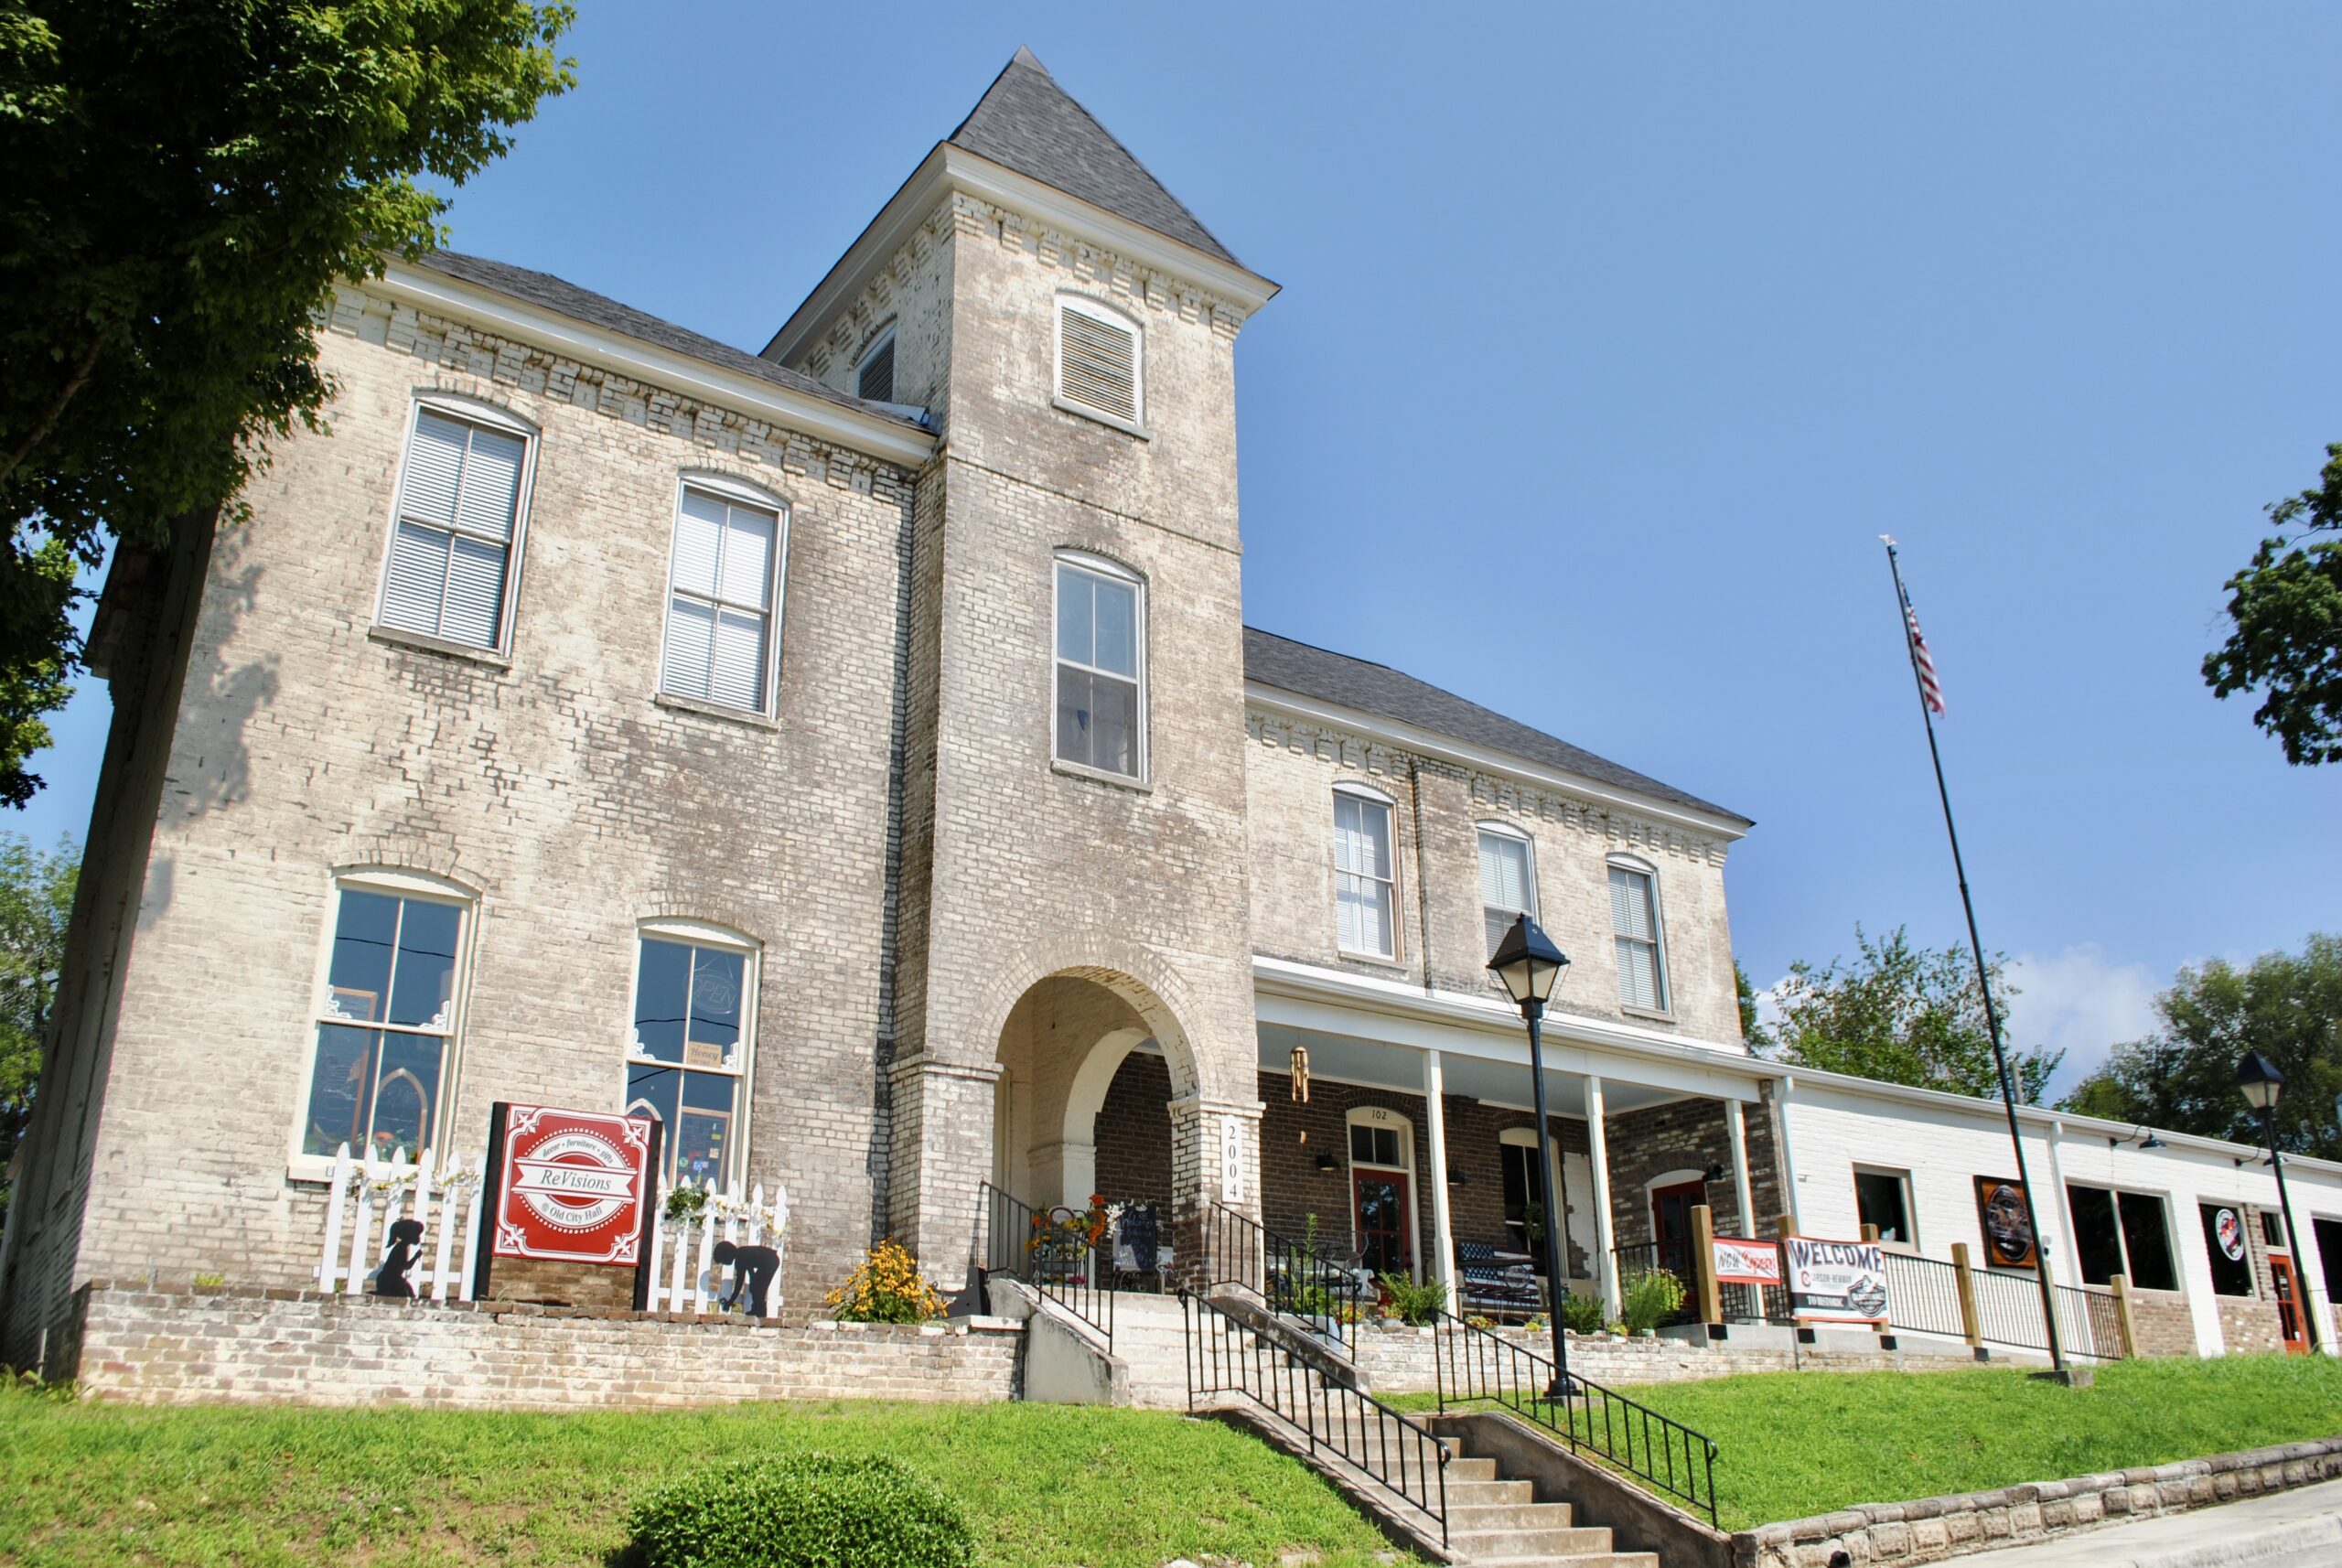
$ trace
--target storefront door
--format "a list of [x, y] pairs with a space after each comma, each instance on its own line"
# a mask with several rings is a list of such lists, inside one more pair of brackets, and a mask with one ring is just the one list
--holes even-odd
[[1410, 1275], [1411, 1266], [1408, 1245], [1407, 1175], [1403, 1172], [1359, 1167], [1353, 1169], [1357, 1231], [1362, 1264], [1372, 1272]]
[[1692, 1210], [1706, 1202], [1704, 1181], [1697, 1180], [1652, 1190], [1653, 1237], [1657, 1244], [1655, 1263], [1689, 1283], [1691, 1277]]
[[2269, 1257], [2273, 1294], [2279, 1312], [2281, 1330], [2287, 1353], [2307, 1354], [2307, 1347], [2304, 1323], [2299, 1307], [2292, 1262], [2286, 1254], [2271, 1253]]

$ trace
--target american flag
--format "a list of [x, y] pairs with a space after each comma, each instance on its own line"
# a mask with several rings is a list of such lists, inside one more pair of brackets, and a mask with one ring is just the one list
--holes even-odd
[[1938, 675], [1927, 643], [1917, 618], [1915, 609], [1906, 603], [1906, 617], [1911, 656], [1918, 673], [1924, 704], [1936, 714], [1945, 714], [1947, 710]]

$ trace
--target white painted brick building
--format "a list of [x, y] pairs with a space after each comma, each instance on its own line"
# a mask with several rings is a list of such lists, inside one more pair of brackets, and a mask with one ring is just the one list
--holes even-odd
[[[981, 1258], [986, 1184], [1037, 1208], [1108, 1196], [1154, 1201], [1178, 1230], [1216, 1202], [1295, 1230], [1310, 1219], [1379, 1266], [1448, 1277], [1459, 1244], [1520, 1249], [1535, 1186], [1522, 1030], [1484, 972], [1493, 932], [1528, 910], [1575, 961], [1547, 1035], [1571, 1272], [1577, 1288], [1615, 1294], [1621, 1266], [1670, 1259], [1696, 1201], [1729, 1230], [1853, 1237], [1866, 1221], [1929, 1258], [1983, 1242], [1973, 1182], [2011, 1164], [1998, 1107], [1779, 1069], [1740, 1046], [1723, 868], [1746, 819], [1384, 668], [1242, 626], [1234, 417], [1236, 340], [1276, 287], [1245, 267], [1023, 53], [756, 356], [539, 274], [446, 254], [347, 287], [320, 329], [331, 429], [286, 440], [252, 489], [250, 521], [118, 564], [91, 645], [117, 696], [63, 994], [0, 1261], [0, 1361], [28, 1365], [70, 1336], [83, 1283], [222, 1273], [239, 1285], [297, 1286], [313, 1267], [335, 1147], [478, 1149], [498, 1099], [635, 1110], [664, 1122], [671, 1169], [788, 1188], [790, 1300], [811, 1302], [879, 1234], [899, 1236], [948, 1287]], [[2076, 1287], [2162, 1269], [2173, 1336], [2201, 1353], [2270, 1341], [2273, 1249], [2323, 1303], [2327, 1235], [2342, 1253], [2342, 1167], [2295, 1163], [2299, 1239], [2261, 1229], [2271, 1176], [2239, 1148], [2027, 1112], [2028, 1157], [2055, 1277]], [[2251, 1266], [2221, 1273], [2207, 1249], [2203, 1203], [2247, 1215]], [[1296, 1048], [1316, 1079], [1307, 1104], [1290, 1092]]]

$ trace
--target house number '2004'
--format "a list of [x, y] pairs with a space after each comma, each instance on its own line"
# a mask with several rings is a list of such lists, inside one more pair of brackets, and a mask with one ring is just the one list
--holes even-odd
[[1243, 1145], [1241, 1130], [1238, 1119], [1230, 1117], [1223, 1120], [1220, 1155], [1222, 1201], [1230, 1204], [1241, 1203], [1243, 1197]]

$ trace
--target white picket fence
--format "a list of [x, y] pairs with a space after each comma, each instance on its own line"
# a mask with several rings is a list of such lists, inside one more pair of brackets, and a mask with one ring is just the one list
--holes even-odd
[[[785, 1235], [789, 1208], [785, 1188], [776, 1187], [769, 1206], [760, 1183], [744, 1198], [736, 1180], [721, 1192], [704, 1179], [698, 1186], [708, 1194], [699, 1219], [671, 1221], [667, 1216], [664, 1193], [652, 1233], [650, 1310], [705, 1315], [716, 1310], [721, 1292], [712, 1254], [717, 1240], [728, 1240], [737, 1245], [769, 1245], [785, 1260]], [[768, 1312], [778, 1317], [781, 1309], [780, 1270], [778, 1266], [768, 1301]]]
[[471, 1300], [484, 1166], [483, 1159], [437, 1155], [427, 1150], [413, 1166], [401, 1148], [388, 1160], [354, 1160], [346, 1143], [338, 1148], [333, 1166], [325, 1237], [317, 1278], [324, 1294], [365, 1294], [380, 1263], [391, 1225], [408, 1217], [423, 1222], [424, 1235], [416, 1266], [407, 1275], [418, 1298]]
[[[326, 1230], [317, 1278], [324, 1294], [364, 1294], [369, 1290], [394, 1222], [410, 1217], [424, 1223], [421, 1256], [407, 1276], [418, 1298], [473, 1300], [485, 1159], [424, 1155], [412, 1166], [401, 1149], [388, 1161], [354, 1159], [345, 1143], [337, 1153], [332, 1173]], [[761, 1183], [744, 1197], [736, 1181], [722, 1191], [704, 1180], [697, 1185], [707, 1196], [697, 1218], [670, 1220], [666, 1213], [667, 1192], [656, 1192], [650, 1272], [651, 1310], [707, 1315], [720, 1310], [722, 1271], [712, 1261], [716, 1241], [770, 1246], [783, 1255], [789, 1206], [785, 1189], [776, 1187], [769, 1205]], [[781, 1303], [778, 1268], [767, 1308], [778, 1316]]]

